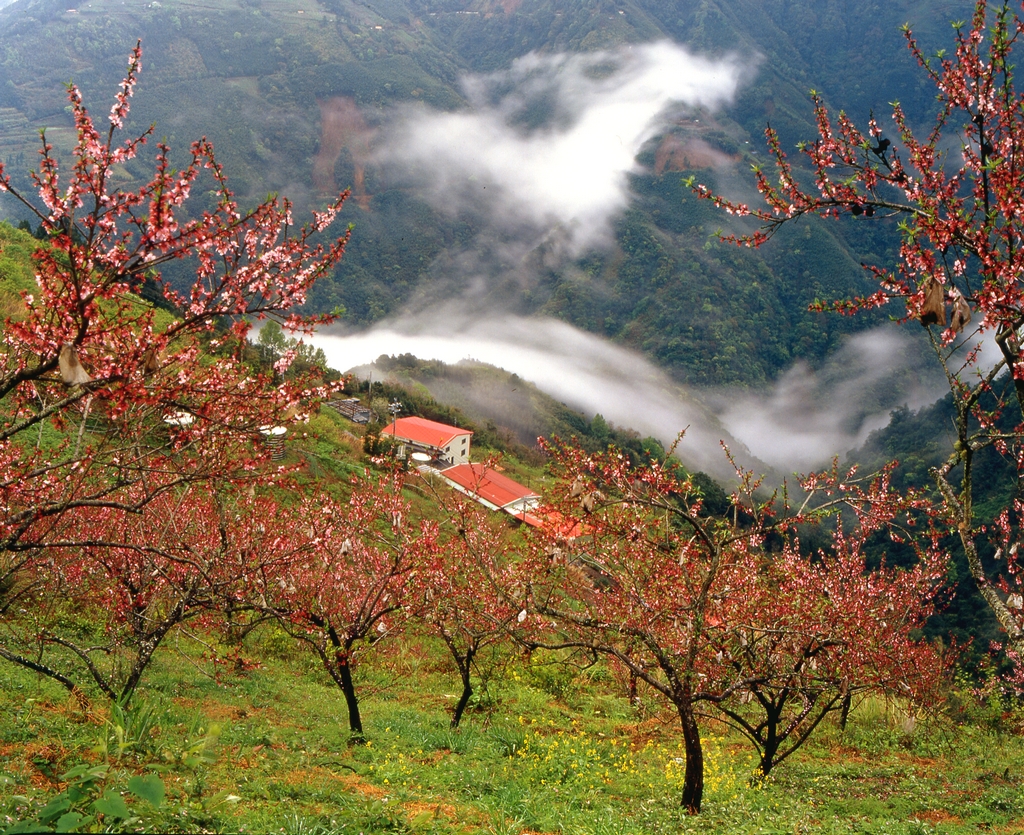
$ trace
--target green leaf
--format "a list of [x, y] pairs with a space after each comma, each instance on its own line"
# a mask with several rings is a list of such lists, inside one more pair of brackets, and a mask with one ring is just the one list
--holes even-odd
[[61, 781], [66, 782], [70, 781], [84, 774], [92, 767], [86, 763], [80, 763], [67, 771], [60, 777]]
[[165, 795], [165, 788], [161, 779], [155, 774], [151, 774], [133, 776], [127, 783], [127, 789], [137, 797], [148, 802], [155, 808], [159, 808], [163, 803]]
[[115, 789], [107, 789], [102, 797], [94, 801], [93, 805], [97, 812], [111, 817], [115, 817], [123, 820], [131, 817], [131, 813], [121, 795]]
[[52, 831], [48, 828], [41, 828], [40, 823], [35, 820], [23, 820], [14, 824], [3, 831], [4, 835], [22, 835], [22, 833], [37, 833], [41, 831]]
[[87, 763], [83, 763], [72, 768], [59, 778], [64, 782], [91, 782], [103, 779], [108, 770], [108, 766], [104, 765], [91, 765]]
[[89, 822], [93, 819], [91, 816], [87, 817], [78, 812], [72, 811], [63, 815], [56, 821], [55, 832], [74, 832], [81, 826]]
[[39, 821], [48, 825], [70, 809], [71, 805], [71, 801], [69, 797], [66, 793], [62, 793], [51, 800], [39, 813]]

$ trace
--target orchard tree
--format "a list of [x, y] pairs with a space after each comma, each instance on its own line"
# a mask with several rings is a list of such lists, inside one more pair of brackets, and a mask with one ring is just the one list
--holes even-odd
[[417, 616], [433, 632], [441, 638], [452, 657], [460, 678], [462, 691], [452, 712], [450, 727], [457, 728], [473, 695], [472, 677], [485, 653], [495, 653], [515, 636], [522, 640], [526, 615], [524, 604], [525, 587], [517, 561], [509, 557], [519, 549], [512, 540], [517, 534], [509, 529], [508, 522], [453, 492], [449, 495], [435, 494], [447, 517], [436, 546], [423, 552], [419, 574]]
[[[189, 485], [267, 476], [259, 428], [294, 420], [337, 387], [316, 386], [301, 376], [278, 384], [239, 361], [251, 318], [273, 317], [295, 331], [330, 317], [302, 317], [296, 312], [316, 280], [329, 273], [342, 255], [348, 235], [318, 244], [343, 203], [344, 194], [303, 228], [294, 228], [290, 203], [275, 197], [250, 210], [237, 205], [208, 140], [195, 141], [182, 168], [172, 168], [170, 148], [158, 142], [153, 177], [135, 191], [118, 188], [120, 168], [136, 157], [153, 132], [119, 140], [141, 65], [141, 48], [137, 45], [104, 127], [92, 120], [74, 84], [68, 94], [78, 137], [65, 166], [43, 135], [35, 196], [18, 190], [0, 166], [0, 189], [37, 216], [47, 238], [34, 253], [35, 287], [0, 328], [0, 613], [4, 622], [41, 604], [49, 592], [33, 560], [82, 559], [73, 549], [77, 539], [95, 555], [102, 542], [121, 548], [118, 525], [162, 496], [172, 503], [202, 494]], [[183, 258], [195, 265], [195, 279], [189, 288], [176, 288], [161, 277], [161, 266]], [[217, 199], [214, 208], [188, 220], [182, 210], [193, 187], [211, 188]], [[114, 528], [105, 536], [89, 528], [100, 521], [104, 510]], [[283, 372], [293, 355], [286, 351], [275, 367]], [[0, 642], [6, 657], [23, 654]], [[142, 299], [160, 298], [160, 308]]]
[[[900, 697], [923, 709], [939, 703], [950, 659], [932, 644], [913, 639], [934, 609], [932, 600], [943, 579], [946, 561], [933, 531], [925, 531], [926, 546], [918, 546], [914, 529], [929, 519], [919, 511], [928, 507], [917, 498], [894, 495], [889, 482], [892, 467], [862, 482], [854, 472], [840, 473], [837, 469], [805, 479], [801, 487], [826, 500], [807, 521], [822, 521], [822, 510], [846, 510], [835, 517], [829, 545], [810, 554], [803, 549], [792, 521], [778, 525], [771, 535], [781, 537], [774, 548], [744, 551], [732, 566], [736, 592], [719, 603], [708, 639], [717, 661], [749, 681], [749, 686], [720, 701], [712, 700], [713, 707], [753, 743], [759, 754], [758, 774], [763, 777], [800, 747], [828, 714], [839, 711], [843, 724], [855, 696], [871, 692]], [[914, 546], [917, 560], [911, 567], [866, 569], [865, 542], [879, 534], [895, 542]]]
[[[197, 618], [216, 619], [225, 599], [238, 597], [239, 579], [233, 568], [239, 536], [238, 519], [263, 517], [275, 507], [245, 494], [234, 496], [205, 480], [156, 495], [137, 510], [99, 505], [75, 508], [60, 518], [66, 529], [52, 531], [47, 548], [25, 566], [41, 590], [23, 616], [5, 621], [9, 641], [19, 652], [0, 647], [0, 657], [50, 677], [81, 698], [85, 692], [84, 681], [90, 681], [103, 695], [126, 706], [159, 646], [175, 627]], [[270, 571], [285, 555], [263, 550], [261, 571]]]
[[[1019, 559], [1024, 488], [1024, 276], [1024, 96], [1015, 90], [1015, 57], [1024, 23], [1008, 2], [991, 8], [986, 0], [978, 0], [970, 24], [957, 23], [954, 50], [926, 56], [909, 29], [904, 30], [908, 47], [936, 87], [939, 110], [927, 135], [913, 130], [903, 109], [895, 103], [890, 128], [871, 118], [863, 130], [845, 113], [832, 114], [818, 94], [812, 94], [819, 136], [799, 146], [802, 165], [791, 163], [772, 128], [765, 131], [774, 161], [774, 174], [756, 169], [756, 183], [766, 205], [758, 209], [717, 196], [704, 185], [695, 190], [736, 215], [755, 218], [761, 225], [756, 232], [731, 239], [742, 245], [759, 246], [782, 226], [805, 216], [872, 218], [898, 224], [902, 240], [894, 267], [869, 266], [879, 290], [866, 297], [836, 302], [826, 307], [850, 314], [900, 301], [906, 305], [902, 321], [916, 320], [925, 327], [955, 402], [955, 440], [946, 460], [931, 471], [943, 504], [948, 530], [962, 542], [971, 576], [1001, 626], [1013, 659], [1024, 655], [1024, 590]], [[990, 447], [1003, 456], [1016, 476], [1005, 506], [996, 513], [996, 524], [978, 514], [976, 467], [979, 454]], [[996, 553], [990, 570], [983, 561], [985, 538], [990, 536]]]
[[321, 496], [304, 500], [293, 508], [283, 507], [273, 514], [240, 521], [238, 537], [247, 540], [231, 550], [238, 560], [234, 573], [243, 580], [236, 603], [276, 618], [281, 627], [312, 651], [344, 695], [353, 741], [361, 741], [364, 733], [352, 671], [363, 656], [379, 641], [401, 635], [411, 609], [409, 588], [423, 553], [432, 550], [437, 537], [436, 524], [414, 524], [409, 517], [409, 506], [400, 493], [405, 478], [401, 472], [391, 472], [374, 481], [368, 474], [354, 482], [347, 503]]
[[[944, 557], [931, 540], [917, 569], [867, 572], [861, 548], [866, 537], [882, 532], [904, 540], [903, 527], [917, 522], [924, 505], [918, 496], [902, 497], [891, 491], [886, 474], [861, 482], [851, 473], [832, 472], [807, 480], [808, 499], [799, 511], [789, 508], [785, 497], [758, 498], [761, 484], [744, 472], [728, 513], [718, 516], [706, 513], [698, 486], [670, 462], [635, 466], [619, 451], [590, 455], [570, 446], [550, 446], [562, 497], [548, 512], [551, 521], [523, 569], [531, 576], [532, 612], [554, 624], [560, 636], [541, 644], [607, 655], [669, 702], [679, 718], [686, 758], [682, 803], [692, 814], [700, 811], [703, 793], [703, 753], [699, 723], [702, 709], [715, 710], [738, 726], [759, 749], [761, 770], [765, 773], [803, 743], [825, 715], [841, 708], [850, 694], [872, 690], [913, 697], [942, 672], [938, 654], [911, 641], [911, 634], [931, 611], [929, 600], [944, 569]], [[853, 520], [836, 528], [831, 548], [818, 555], [802, 552], [796, 527], [844, 507]], [[815, 511], [806, 509], [820, 495]]]

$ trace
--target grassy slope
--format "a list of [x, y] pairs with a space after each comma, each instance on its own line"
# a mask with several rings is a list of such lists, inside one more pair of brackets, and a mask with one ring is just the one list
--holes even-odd
[[[84, 710], [51, 683], [7, 664], [0, 669], [0, 815], [28, 816], [67, 785], [59, 778], [78, 763], [111, 765], [103, 790], [125, 791], [130, 775], [159, 772], [168, 792], [167, 802], [156, 812], [125, 794], [140, 819], [130, 829], [210, 831], [511, 833], [846, 832], [882, 833], [1020, 831], [1024, 824], [1024, 741], [1005, 732], [1016, 720], [1000, 716], [1000, 708], [977, 712], [975, 725], [924, 717], [914, 723], [897, 708], [873, 702], [860, 705], [845, 733], [828, 724], [763, 786], [748, 785], [753, 753], [743, 740], [716, 723], [704, 723], [708, 760], [705, 814], [699, 820], [685, 817], [679, 807], [681, 742], [671, 714], [648, 693], [639, 709], [629, 706], [622, 682], [600, 665], [579, 673], [537, 653], [529, 660], [514, 651], [485, 661], [481, 669], [488, 679], [458, 732], [446, 726], [459, 684], [443, 647], [418, 633], [379, 647], [355, 671], [369, 745], [349, 746], [343, 698], [313, 659], [271, 628], [252, 633], [243, 644], [225, 644], [223, 631], [194, 625], [173, 635], [157, 656], [127, 720], [99, 701]], [[351, 424], [325, 409], [291, 445], [290, 461], [305, 464], [300, 481], [312, 489], [326, 489], [360, 470], [359, 443]], [[428, 514], [420, 490], [407, 493]], [[984, 729], [976, 720], [987, 720], [1003, 733]]]
[[[169, 801], [156, 813], [135, 801], [133, 807], [151, 829], [220, 831], [481, 832], [917, 832], [1020, 831], [1024, 824], [1024, 745], [1019, 737], [937, 721], [907, 722], [907, 717], [874, 702], [861, 706], [846, 734], [827, 726], [764, 787], [747, 785], [752, 753], [740, 738], [709, 722], [706, 726], [709, 759], [706, 810], [700, 821], [683, 817], [678, 805], [681, 748], [673, 719], [651, 698], [637, 711], [623, 698], [621, 683], [601, 667], [575, 674], [562, 667], [511, 654], [486, 669], [490, 683], [457, 733], [447, 730], [447, 714], [458, 688], [443, 648], [416, 634], [370, 658], [356, 673], [370, 745], [350, 748], [341, 695], [315, 663], [274, 631], [256, 632], [244, 646], [222, 646], [220, 633], [194, 627], [176, 633], [159, 654], [127, 722], [99, 702], [83, 710], [49, 682], [9, 665], [0, 665], [0, 812], [17, 818], [39, 808], [65, 785], [59, 778], [77, 763], [111, 763], [108, 789], [122, 791], [130, 774], [160, 770]], [[359, 441], [351, 425], [325, 409], [291, 445], [291, 461], [304, 464], [301, 482], [321, 490], [360, 471]], [[0, 227], [9, 263], [0, 261], [0, 278], [6, 290], [25, 289], [31, 280], [17, 251], [30, 247], [29, 238]], [[510, 461], [516, 475], [540, 472]], [[982, 715], [1004, 727], [997, 710]]]
[[[307, 657], [295, 653], [278, 635], [267, 632], [252, 637], [240, 655], [260, 665], [243, 672], [225, 666], [216, 671], [200, 657], [205, 647], [182, 636], [162, 653], [135, 706], [145, 729], [120, 755], [111, 743], [105, 751], [115, 773], [110, 785], [123, 789], [127, 775], [161, 767], [169, 801], [158, 815], [133, 805], [154, 828], [202, 831], [514, 833], [842, 832], [903, 833], [1019, 832], [1024, 826], [1024, 745], [1019, 737], [924, 720], [914, 723], [875, 701], [860, 706], [844, 734], [830, 724], [764, 785], [748, 785], [751, 751], [726, 729], [707, 723], [708, 777], [705, 812], [699, 819], [687, 818], [678, 807], [680, 740], [670, 717], [651, 702], [638, 711], [630, 708], [616, 682], [599, 667], [576, 676], [517, 656], [492, 676], [487, 693], [457, 732], [448, 730], [446, 713], [457, 685], [440, 648], [423, 639], [410, 639], [357, 671], [370, 743], [349, 747], [341, 696]], [[57, 776], [79, 761], [103, 762], [102, 740], [114, 738], [108, 712], [100, 706], [83, 712], [47, 683], [3, 665], [0, 675], [0, 751], [0, 812], [7, 814], [38, 804], [58, 788]], [[207, 761], [181, 765], [187, 753], [203, 750]]]

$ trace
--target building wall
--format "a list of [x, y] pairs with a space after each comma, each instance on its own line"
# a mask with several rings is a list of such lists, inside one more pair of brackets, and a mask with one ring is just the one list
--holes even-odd
[[394, 437], [396, 441], [408, 446], [409, 450], [399, 450], [399, 455], [404, 456], [405, 451], [421, 451], [446, 460], [453, 464], [467, 463], [470, 461], [471, 433], [457, 436], [449, 443], [442, 447], [435, 447], [422, 444], [405, 437], [401, 434], [393, 435], [387, 432], [384, 437]]
[[470, 437], [469, 433], [455, 437], [444, 449], [444, 456], [454, 464], [467, 463], [470, 459]]

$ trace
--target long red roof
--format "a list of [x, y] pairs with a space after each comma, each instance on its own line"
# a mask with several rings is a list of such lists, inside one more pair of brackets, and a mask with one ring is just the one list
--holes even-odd
[[465, 489], [472, 494], [481, 498], [501, 509], [519, 500], [530, 498], [540, 498], [539, 494], [507, 477], [484, 464], [476, 463], [463, 463], [443, 470], [442, 475]]
[[432, 447], [442, 448], [456, 438], [465, 435], [472, 435], [471, 430], [461, 429], [420, 417], [404, 417], [396, 420], [382, 430], [382, 437], [390, 435], [417, 443]]

